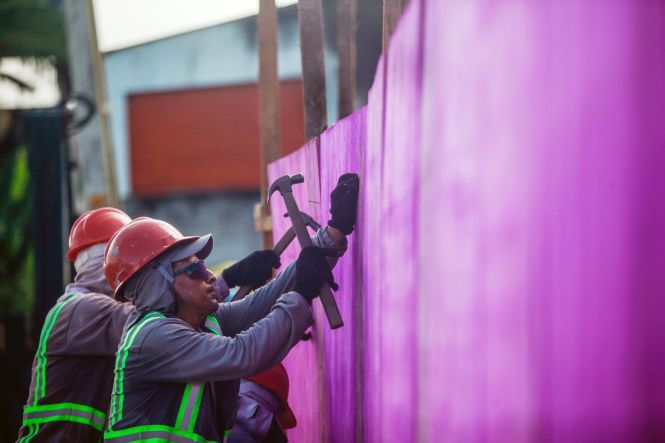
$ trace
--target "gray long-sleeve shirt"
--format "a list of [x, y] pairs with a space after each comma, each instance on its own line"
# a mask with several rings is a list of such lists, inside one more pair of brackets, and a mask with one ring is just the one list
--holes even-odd
[[[260, 372], [278, 363], [299, 340], [312, 320], [310, 306], [299, 294], [288, 290], [293, 284], [296, 264], [290, 264], [278, 277], [243, 300], [221, 304], [214, 315], [221, 326], [223, 335], [197, 331], [181, 319], [151, 312], [133, 324], [127, 324], [118, 353], [109, 427], [105, 437], [111, 441], [135, 438], [203, 438], [220, 442], [224, 429], [230, 429], [237, 393], [237, 379]], [[336, 246], [323, 227], [312, 239], [316, 245], [327, 247]], [[216, 383], [222, 381], [233, 381], [233, 386]], [[233, 405], [224, 405], [232, 400]]]
[[116, 302], [110, 295], [96, 293], [64, 294], [50, 311], [43, 327], [33, 366], [29, 395], [24, 411], [22, 427], [19, 431], [19, 441], [42, 442], [97, 442], [101, 438], [111, 393], [115, 355], [125, 322], [132, 308], [129, 304]]

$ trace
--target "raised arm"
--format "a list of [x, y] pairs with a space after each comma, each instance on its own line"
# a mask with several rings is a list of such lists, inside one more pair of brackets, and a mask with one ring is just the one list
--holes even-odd
[[[348, 173], [340, 176], [337, 184], [330, 194], [331, 204], [330, 208], [331, 218], [326, 227], [319, 229], [312, 239], [315, 246], [330, 248], [336, 248], [338, 252], [337, 257], [328, 258], [331, 270], [336, 264], [337, 259], [345, 253], [348, 245], [346, 236], [352, 233], [356, 225], [359, 188], [359, 178], [357, 174]], [[253, 323], [266, 315], [279, 296], [293, 287], [294, 266], [292, 263], [275, 279], [263, 287], [258, 289], [255, 294], [237, 302], [221, 304], [217, 312], [218, 319], [225, 334], [232, 336], [247, 328]]]
[[[232, 336], [246, 329], [257, 321], [266, 316], [279, 297], [293, 288], [295, 269], [295, 262], [288, 266], [274, 279], [264, 286], [258, 289], [252, 294], [239, 301], [227, 303], [221, 303], [216, 314], [225, 335]], [[348, 243], [345, 236], [335, 228], [321, 227], [312, 238], [314, 245], [321, 247], [334, 248], [338, 250], [338, 256], [342, 255], [346, 252]], [[328, 258], [331, 268], [336, 265], [338, 257], [330, 257]]]
[[197, 333], [179, 319], [165, 319], [155, 323], [136, 347], [143, 362], [134, 375], [147, 381], [164, 382], [198, 382], [233, 379], [257, 373], [274, 365], [283, 359], [291, 348], [298, 342], [306, 328], [311, 324], [312, 318], [310, 308], [306, 300], [299, 293], [291, 292], [282, 296], [276, 303], [270, 313], [247, 330], [232, 337], [219, 336], [211, 333]]

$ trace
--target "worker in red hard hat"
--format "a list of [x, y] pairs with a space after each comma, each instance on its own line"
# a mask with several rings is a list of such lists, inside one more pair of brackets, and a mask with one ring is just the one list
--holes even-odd
[[106, 244], [113, 234], [132, 220], [121, 210], [106, 207], [86, 212], [75, 221], [70, 232], [67, 258], [74, 263], [76, 274], [74, 281], [67, 286], [64, 293], [47, 315], [41, 333], [33, 365], [29, 396], [23, 412], [23, 421], [18, 438], [20, 442], [96, 442], [101, 439], [112, 386], [114, 357], [124, 324], [132, 308], [130, 304], [117, 302], [103, 274], [103, 256]]
[[287, 441], [285, 430], [293, 428], [298, 424], [288, 402], [289, 384], [288, 375], [283, 365], [280, 363], [275, 366], [254, 376], [250, 376], [241, 380], [240, 386], [237, 418], [227, 443], [256, 443], [263, 442], [278, 443]]
[[[76, 272], [75, 280], [67, 286], [63, 295], [46, 317], [33, 367], [29, 397], [24, 410], [22, 427], [19, 431], [19, 441], [99, 442], [102, 436], [111, 394], [115, 356], [125, 322], [133, 308], [132, 304], [117, 302], [103, 272], [104, 251], [108, 241], [117, 231], [132, 220], [127, 214], [116, 208], [105, 207], [84, 213], [74, 223], [71, 229], [66, 257], [73, 262]], [[279, 266], [279, 260], [272, 251], [256, 251], [226, 270], [225, 275], [233, 285], [258, 284], [272, 276], [272, 266]], [[217, 297], [222, 298], [229, 289], [223, 277], [216, 280]]]
[[117, 297], [131, 301], [136, 306], [126, 324], [116, 358], [114, 386], [104, 440], [112, 443], [147, 440], [188, 442], [222, 441], [235, 422], [240, 378], [253, 375], [276, 365], [301, 338], [304, 331], [312, 322], [310, 305], [324, 281], [336, 287], [330, 268], [347, 248], [346, 234], [352, 232], [357, 210], [358, 182], [357, 177], [340, 185], [343, 189], [333, 191], [332, 220], [314, 234], [312, 246], [303, 249], [298, 258], [274, 279], [243, 300], [227, 303], [217, 303], [214, 289], [215, 277], [206, 269], [204, 261], [212, 249], [213, 241], [210, 235], [185, 237], [169, 223], [148, 218], [138, 218], [120, 230], [110, 241], [105, 252], [105, 274]]

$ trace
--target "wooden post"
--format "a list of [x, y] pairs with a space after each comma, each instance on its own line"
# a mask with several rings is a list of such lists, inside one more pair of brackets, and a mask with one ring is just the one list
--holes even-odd
[[340, 119], [352, 113], [355, 108], [356, 86], [356, 60], [357, 56], [356, 43], [357, 17], [357, 5], [356, 0], [337, 0], [336, 18], [337, 28], [337, 35], [336, 40], [339, 63], [339, 91], [338, 114]]
[[[307, 140], [315, 138], [324, 130], [327, 124], [323, 30], [323, 13], [321, 0], [298, 0], [298, 7], [300, 34], [301, 59], [303, 78], [303, 89], [305, 124], [305, 136]], [[320, 422], [318, 441], [324, 443], [329, 442], [329, 417], [327, 404], [325, 364], [325, 344], [319, 324], [315, 321], [312, 329], [317, 358], [318, 400], [318, 411]], [[321, 305], [316, 304], [317, 318], [326, 318]]]
[[323, 37], [323, 13], [321, 0], [299, 0], [298, 7], [300, 34], [301, 56], [302, 65], [305, 119], [305, 134], [307, 141], [319, 135], [325, 128], [327, 124], [325, 78], [324, 50]]
[[278, 159], [280, 155], [280, 125], [279, 102], [279, 84], [277, 68], [277, 10], [274, 0], [260, 0], [260, 6], [258, 18], [259, 77], [259, 109], [261, 176], [261, 201], [255, 208], [254, 217], [256, 229], [262, 233], [263, 248], [271, 248], [273, 243], [270, 208], [266, 201], [269, 184], [267, 176], [267, 164]]
[[106, 94], [102, 57], [99, 51], [93, 1], [87, 0], [87, 9], [90, 40], [91, 62], [95, 88], [97, 110], [99, 117], [101, 132], [101, 141], [104, 159], [104, 165], [106, 181], [106, 204], [115, 207], [119, 206], [114, 165], [112, 141], [109, 125], [109, 111]]
[[406, 7], [408, 0], [383, 0], [383, 20], [382, 43], [383, 51], [387, 50], [390, 37], [395, 29], [404, 7]]

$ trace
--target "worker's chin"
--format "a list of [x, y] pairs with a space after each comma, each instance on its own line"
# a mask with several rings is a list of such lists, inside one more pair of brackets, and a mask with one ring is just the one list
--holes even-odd
[[206, 316], [212, 314], [216, 312], [218, 308], [218, 302], [215, 300], [210, 300], [210, 301], [207, 306]]

